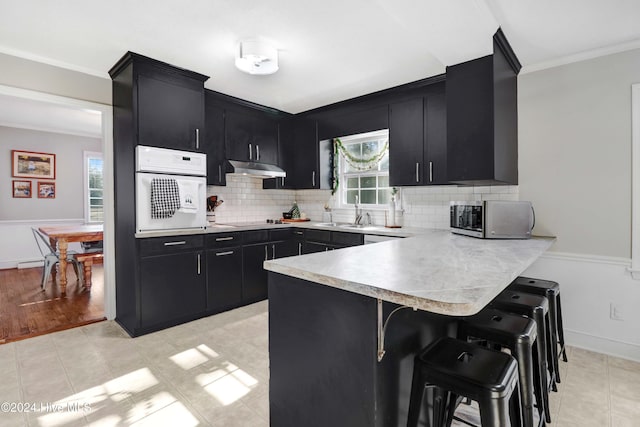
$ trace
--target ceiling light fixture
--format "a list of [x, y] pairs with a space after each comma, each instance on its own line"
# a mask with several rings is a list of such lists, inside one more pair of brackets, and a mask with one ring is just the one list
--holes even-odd
[[266, 75], [275, 73], [279, 69], [278, 64], [278, 53], [277, 49], [263, 42], [251, 40], [253, 41], [244, 41], [239, 44], [235, 61], [236, 67], [242, 71], [254, 75]]

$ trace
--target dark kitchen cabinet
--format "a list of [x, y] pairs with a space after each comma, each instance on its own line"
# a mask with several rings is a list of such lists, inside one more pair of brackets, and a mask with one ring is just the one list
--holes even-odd
[[280, 155], [279, 164], [286, 173], [286, 177], [263, 180], [263, 188], [268, 189], [313, 189], [320, 188], [319, 161], [319, 155], [317, 129], [317, 121], [301, 116], [284, 120], [280, 123]]
[[206, 310], [206, 289], [204, 255], [204, 251], [189, 251], [145, 257], [140, 258], [140, 326], [142, 330], [161, 326], [167, 326], [196, 318]]
[[317, 116], [318, 124], [318, 136], [319, 140], [329, 139], [339, 137], [385, 129], [389, 127], [388, 108], [388, 104], [378, 105], [368, 105], [365, 103], [328, 109]]
[[244, 242], [253, 242], [255, 243], [243, 245], [243, 275], [242, 298], [244, 304], [262, 300], [267, 298], [267, 272], [263, 267], [264, 261], [274, 259], [298, 255], [298, 244], [292, 229], [278, 229], [274, 230], [265, 230], [253, 231], [244, 233]]
[[267, 298], [267, 271], [262, 267], [265, 260], [269, 259], [270, 248], [267, 242], [263, 243], [248, 245], [242, 247], [243, 257], [243, 272], [242, 295], [242, 299], [244, 303], [248, 303], [262, 300]]
[[137, 80], [138, 141], [140, 145], [154, 146], [189, 151], [202, 151], [204, 127], [204, 91], [203, 82], [196, 81], [194, 86], [188, 79], [184, 85], [177, 82], [165, 81], [155, 75], [138, 74]]
[[494, 184], [518, 184], [517, 156], [517, 75], [521, 67], [518, 60], [502, 32], [498, 30], [493, 40], [494, 54], [485, 57], [447, 67], [447, 93], [446, 97], [447, 111], [447, 173], [450, 181], [456, 183], [481, 185]]
[[207, 181], [208, 185], [226, 186], [226, 164], [225, 141], [225, 134], [224, 130], [225, 122], [225, 111], [216, 101], [209, 90], [205, 92], [205, 121], [204, 144], [204, 150], [207, 155]]
[[445, 184], [447, 180], [446, 165], [447, 145], [446, 134], [446, 114], [445, 83], [441, 82], [430, 86], [426, 94], [391, 104], [389, 108], [389, 165], [390, 185], [398, 186]]
[[279, 116], [270, 113], [246, 107], [228, 108], [225, 114], [225, 136], [228, 158], [232, 160], [249, 161], [273, 164], [278, 164]]
[[345, 247], [356, 246], [364, 244], [364, 235], [359, 233], [340, 232], [325, 230], [305, 230], [304, 235], [304, 240], [302, 244], [302, 253], [304, 254], [320, 252], [343, 248]]
[[[195, 318], [202, 314], [202, 301], [206, 302], [202, 237], [184, 236], [178, 240], [186, 242], [180, 248], [174, 247], [167, 253], [162, 239], [135, 239], [135, 146], [144, 145], [192, 151], [203, 151], [204, 109], [204, 83], [208, 77], [128, 51], [109, 71], [112, 81], [113, 112], [114, 200], [114, 236], [117, 255], [115, 259], [116, 320], [132, 337]], [[200, 254], [201, 274], [194, 273], [194, 264]]]
[[210, 312], [218, 312], [237, 307], [242, 304], [242, 292], [243, 254], [241, 246], [233, 246], [207, 251], [207, 310]]

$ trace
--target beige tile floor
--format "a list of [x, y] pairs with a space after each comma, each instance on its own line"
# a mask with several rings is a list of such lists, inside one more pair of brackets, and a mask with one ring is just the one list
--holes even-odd
[[[168, 426], [259, 427], [268, 426], [268, 385], [267, 304], [263, 302], [131, 340], [115, 322], [104, 322], [0, 346], [0, 402], [16, 403], [9, 410], [18, 410], [17, 402], [29, 402], [29, 412], [0, 412], [0, 426]], [[562, 364], [563, 381], [557, 393], [552, 393], [553, 426], [570, 427], [621, 427], [640, 426], [640, 364], [575, 348], [569, 348], [570, 364]]]

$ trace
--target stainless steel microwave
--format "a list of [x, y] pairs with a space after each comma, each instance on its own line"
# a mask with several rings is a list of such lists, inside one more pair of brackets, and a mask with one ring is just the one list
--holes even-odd
[[455, 202], [451, 201], [450, 206], [450, 226], [453, 233], [488, 239], [527, 239], [531, 237], [531, 233], [535, 223], [535, 215], [531, 202], [523, 201], [499, 201]]

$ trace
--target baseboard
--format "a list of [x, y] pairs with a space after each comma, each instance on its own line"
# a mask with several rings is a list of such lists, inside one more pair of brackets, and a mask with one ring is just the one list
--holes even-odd
[[45, 261], [39, 260], [30, 260], [22, 261], [12, 260], [10, 261], [0, 261], [0, 270], [7, 269], [24, 269], [29, 268], [42, 267]]
[[564, 328], [565, 344], [575, 347], [629, 360], [640, 362], [640, 345], [620, 341], [612, 340], [608, 338], [601, 337], [578, 331], [570, 330]]

